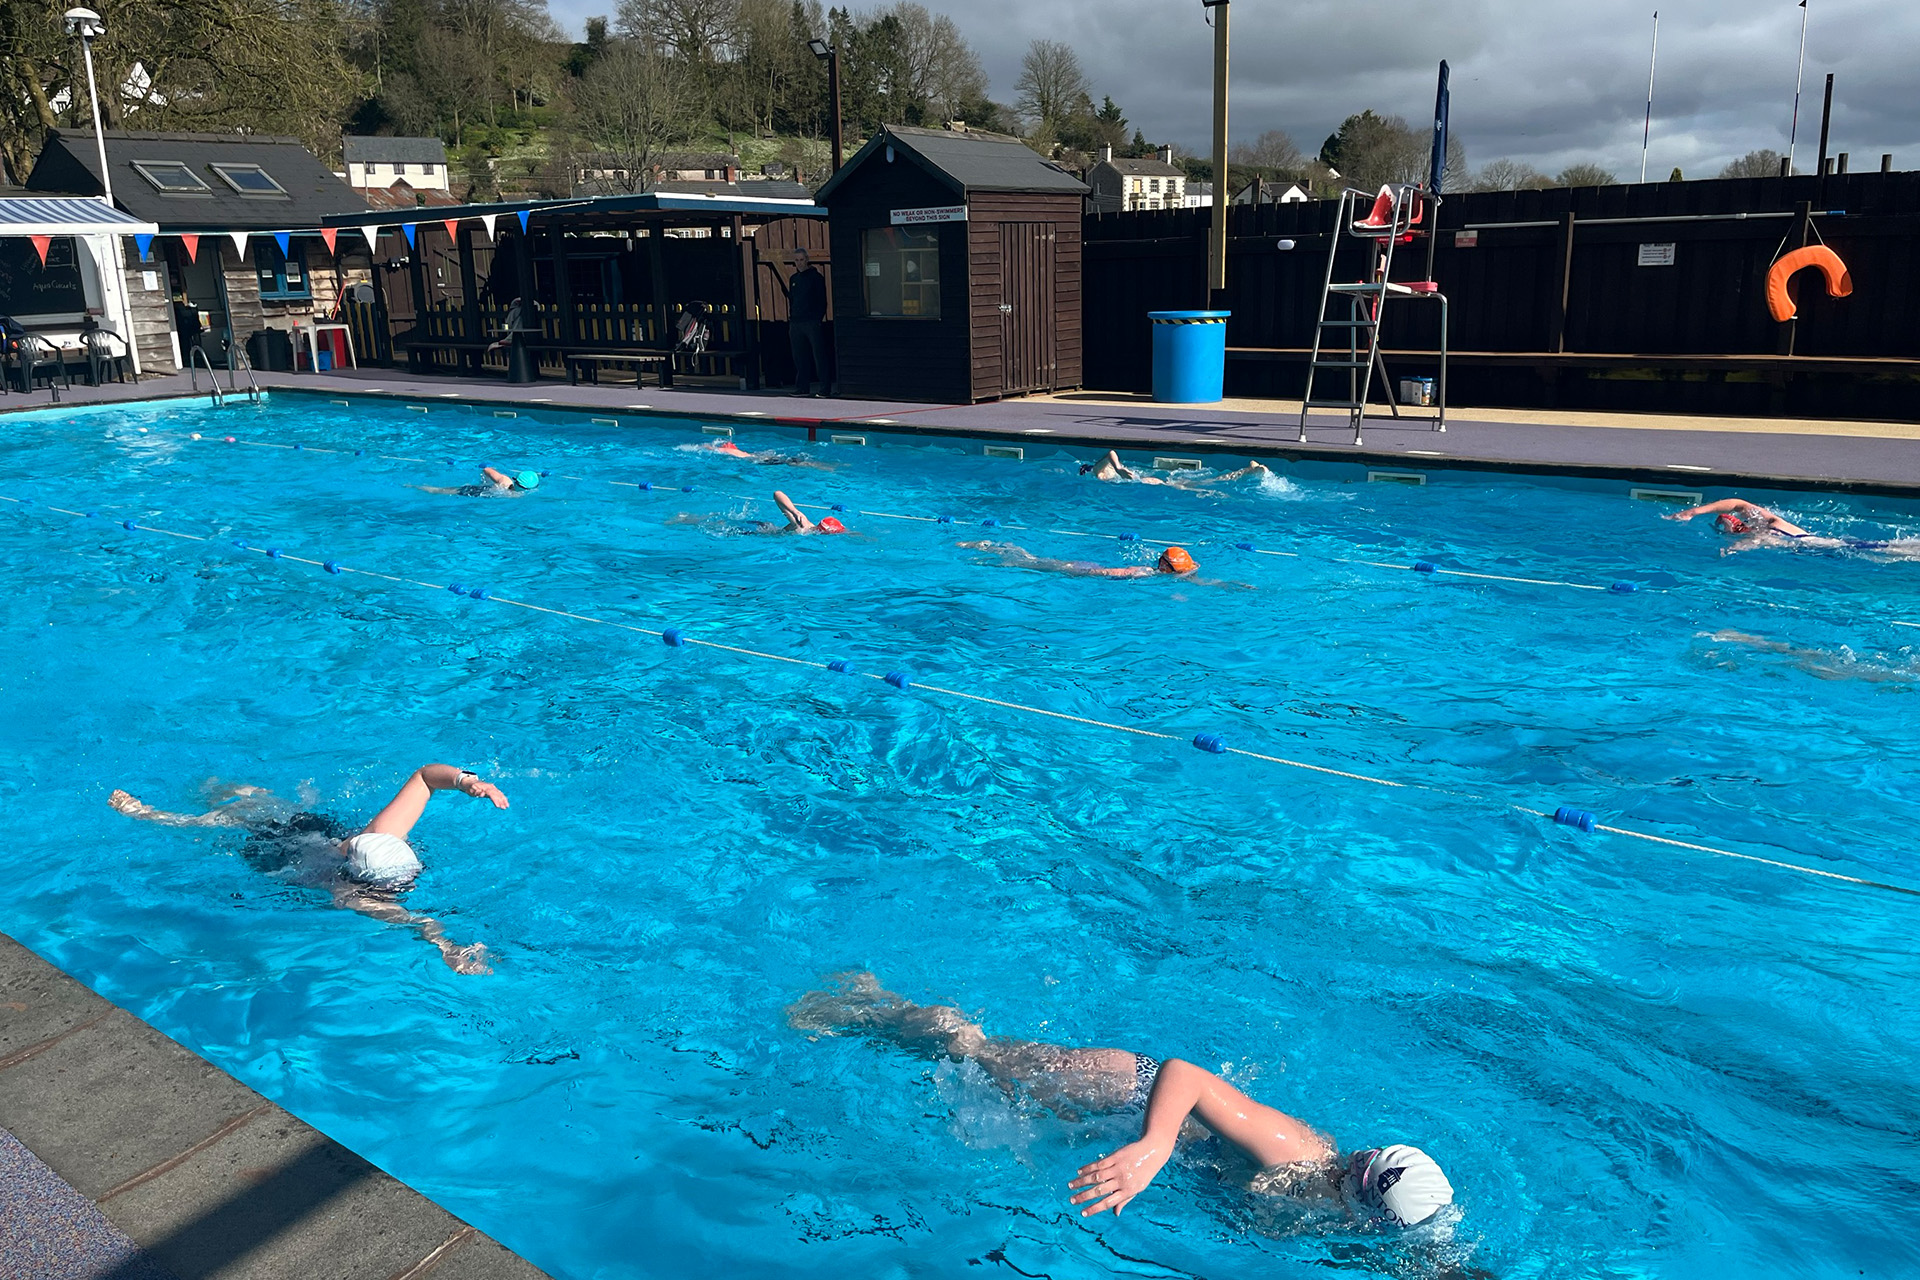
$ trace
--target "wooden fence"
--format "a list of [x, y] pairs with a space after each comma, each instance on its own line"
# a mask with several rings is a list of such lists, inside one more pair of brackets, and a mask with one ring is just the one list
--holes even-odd
[[[1920, 172], [1690, 182], [1449, 196], [1441, 209], [1433, 275], [1451, 302], [1452, 400], [1456, 405], [1559, 406], [1685, 412], [1920, 418]], [[1296, 398], [1302, 390], [1336, 203], [1233, 207], [1229, 212], [1228, 394]], [[1207, 208], [1089, 216], [1085, 233], [1086, 381], [1092, 389], [1146, 391], [1150, 383], [1149, 310], [1204, 307]], [[1812, 272], [1796, 279], [1800, 318], [1782, 325], [1772, 320], [1765, 303], [1766, 272], [1780, 251], [1824, 241], [1848, 263], [1856, 288], [1852, 297], [1829, 299]], [[1432, 372], [1437, 308], [1390, 305], [1382, 337], [1396, 375]], [[1342, 236], [1334, 279], [1359, 280], [1365, 272], [1366, 242]], [[1401, 247], [1395, 279], [1424, 277], [1425, 243]]]

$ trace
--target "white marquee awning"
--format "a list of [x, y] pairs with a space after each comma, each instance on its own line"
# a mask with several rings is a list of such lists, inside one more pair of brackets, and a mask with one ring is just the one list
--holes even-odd
[[0, 196], [0, 238], [43, 235], [66, 236], [103, 234], [120, 235], [156, 235], [158, 227], [126, 214], [98, 197]]

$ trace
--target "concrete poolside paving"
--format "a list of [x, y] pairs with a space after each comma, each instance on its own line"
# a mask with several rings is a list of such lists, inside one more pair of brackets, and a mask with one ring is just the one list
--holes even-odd
[[[1298, 402], [1230, 400], [1203, 406], [1161, 405], [1144, 396], [1072, 391], [968, 406], [802, 397], [778, 391], [749, 392], [685, 383], [669, 388], [539, 382], [514, 386], [496, 378], [409, 374], [402, 370], [361, 369], [318, 374], [260, 373], [259, 385], [340, 396], [373, 394], [419, 401], [470, 399], [509, 405], [721, 418], [745, 418], [847, 431], [864, 427], [936, 435], [1046, 439], [1070, 446], [1197, 451], [1417, 468], [1552, 472], [1651, 481], [1672, 485], [1836, 489], [1920, 497], [1920, 423], [1732, 418], [1542, 410], [1455, 409], [1443, 434], [1423, 420], [1368, 419], [1362, 449], [1354, 448], [1345, 416], [1315, 415], [1306, 445], [1298, 441]], [[65, 405], [190, 394], [187, 374], [62, 392]], [[52, 407], [44, 391], [0, 397], [0, 411]], [[198, 395], [207, 396], [204, 373]]]
[[542, 1280], [543, 1272], [138, 1019], [108, 1002], [5, 935], [0, 935], [0, 1250], [0, 1275], [12, 1280], [420, 1280]]

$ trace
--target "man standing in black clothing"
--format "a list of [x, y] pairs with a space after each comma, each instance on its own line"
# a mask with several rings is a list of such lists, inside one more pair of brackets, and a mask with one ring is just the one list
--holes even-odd
[[[796, 394], [825, 395], [830, 388], [824, 327], [827, 309], [826, 283], [820, 271], [811, 265], [808, 249], [798, 247], [794, 252], [794, 269], [788, 288], [790, 342], [794, 365]], [[817, 381], [819, 390], [810, 390]]]

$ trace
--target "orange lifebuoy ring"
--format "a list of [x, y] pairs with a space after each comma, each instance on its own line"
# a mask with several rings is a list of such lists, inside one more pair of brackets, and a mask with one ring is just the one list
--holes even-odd
[[1766, 295], [1770, 313], [1776, 321], [1787, 322], [1797, 315], [1797, 304], [1787, 288], [1790, 278], [1800, 270], [1811, 267], [1819, 269], [1825, 279], [1827, 294], [1831, 297], [1845, 297], [1853, 294], [1854, 286], [1846, 265], [1833, 250], [1822, 244], [1803, 247], [1786, 254], [1775, 262], [1768, 273]]

